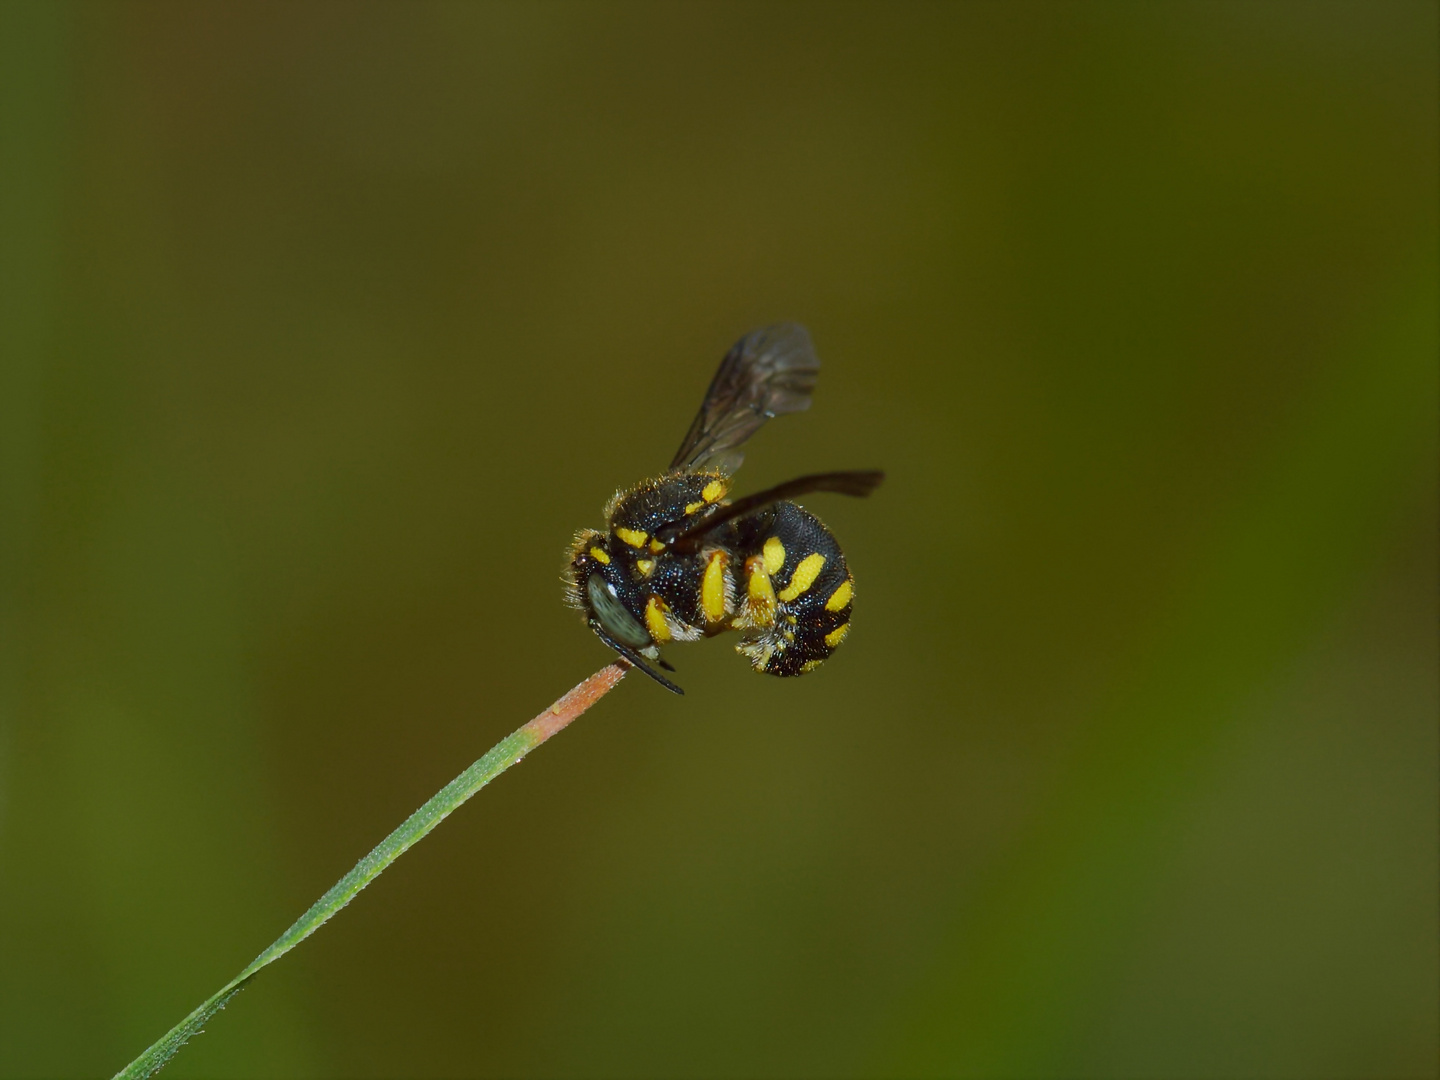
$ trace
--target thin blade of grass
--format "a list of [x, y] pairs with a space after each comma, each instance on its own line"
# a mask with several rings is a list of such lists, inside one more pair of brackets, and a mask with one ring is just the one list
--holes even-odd
[[160, 1070], [254, 975], [316, 931], [394, 861], [479, 790], [585, 712], [621, 680], [629, 667], [620, 660], [598, 671], [499, 743], [433, 796], [361, 860], [284, 933], [222, 989], [215, 993], [116, 1075], [115, 1080], [140, 1080]]

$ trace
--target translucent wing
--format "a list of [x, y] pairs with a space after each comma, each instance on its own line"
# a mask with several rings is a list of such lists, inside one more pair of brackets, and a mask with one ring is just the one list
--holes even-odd
[[797, 323], [779, 323], [752, 332], [736, 343], [722, 361], [699, 411], [670, 466], [671, 470], [714, 468], [733, 473], [744, 459], [739, 447], [773, 416], [809, 409], [819, 365], [807, 330]]

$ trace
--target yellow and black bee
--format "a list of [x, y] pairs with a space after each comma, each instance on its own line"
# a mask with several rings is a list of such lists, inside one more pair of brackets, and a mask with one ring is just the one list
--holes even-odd
[[736, 647], [759, 672], [794, 677], [817, 668], [845, 638], [852, 610], [853, 580], [835, 538], [816, 517], [787, 499], [820, 490], [865, 497], [884, 479], [881, 471], [832, 472], [805, 476], [732, 502], [727, 499], [731, 476], [743, 460], [742, 444], [773, 416], [808, 409], [819, 366], [807, 330], [796, 324], [777, 324], [745, 335], [726, 355], [667, 473], [616, 494], [604, 510], [610, 531], [583, 530], [576, 536], [566, 577], [568, 603], [582, 611], [591, 630], [626, 660], [675, 693], [684, 691], [646, 664], [647, 659], [673, 672], [658, 650], [663, 643], [693, 640], [734, 628], [743, 634]]

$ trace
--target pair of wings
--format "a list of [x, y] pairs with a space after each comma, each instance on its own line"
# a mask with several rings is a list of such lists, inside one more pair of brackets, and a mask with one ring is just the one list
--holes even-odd
[[[742, 445], [773, 416], [808, 410], [820, 366], [807, 330], [797, 323], [780, 323], [751, 332], [735, 344], [721, 362], [692, 425], [670, 465], [670, 471], [697, 471], [713, 469], [732, 474], [743, 461]], [[658, 538], [673, 547], [697, 546], [700, 536], [726, 520], [736, 518], [771, 503], [815, 491], [828, 491], [855, 496], [867, 496], [884, 479], [881, 471], [811, 474], [734, 502], [696, 522], [678, 522]]]

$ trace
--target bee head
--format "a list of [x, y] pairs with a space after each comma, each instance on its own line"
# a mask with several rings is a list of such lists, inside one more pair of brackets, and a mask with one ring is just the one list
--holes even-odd
[[585, 614], [587, 621], [597, 633], [637, 650], [653, 647], [654, 642], [640, 620], [629, 608], [638, 602], [618, 563], [612, 556], [610, 536], [591, 530], [578, 534], [573, 548], [571, 562], [566, 575], [568, 601]]
[[645, 663], [647, 658], [672, 671], [659, 654], [655, 641], [642, 620], [644, 596], [627, 578], [607, 536], [589, 529], [577, 535], [566, 577], [568, 602], [584, 613], [587, 623], [599, 638], [632, 664], [676, 693], [684, 692]]

